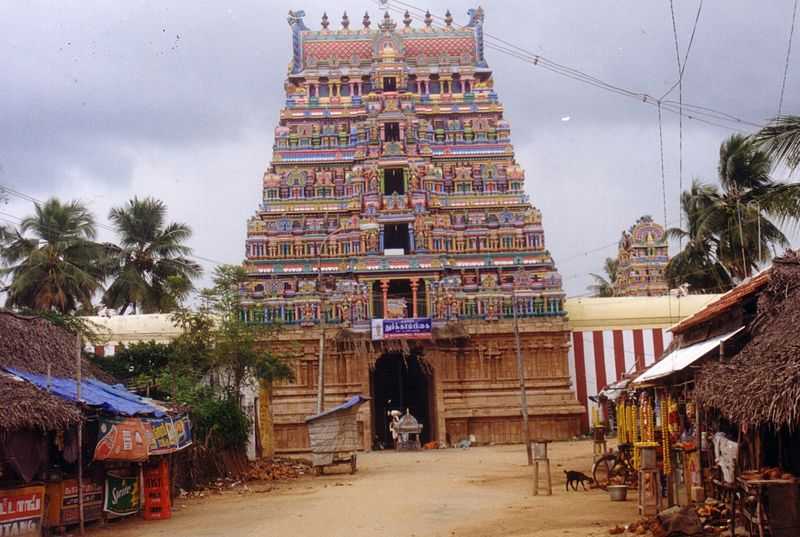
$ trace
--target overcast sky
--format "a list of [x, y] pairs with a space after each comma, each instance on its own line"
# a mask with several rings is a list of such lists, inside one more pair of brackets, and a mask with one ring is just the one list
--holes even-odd
[[[135, 195], [161, 197], [168, 205], [171, 219], [188, 223], [195, 230], [191, 244], [198, 255], [233, 264], [242, 261], [246, 221], [259, 203], [261, 176], [271, 157], [272, 134], [283, 99], [283, 84], [291, 54], [287, 9], [305, 9], [307, 26], [317, 29], [324, 9], [336, 28], [345, 8], [355, 28], [367, 9], [375, 22], [382, 14], [375, 1], [307, 2], [293, 5], [268, 1], [56, 1], [0, 2], [0, 182], [40, 199], [52, 196], [82, 199], [105, 224], [108, 210]], [[590, 271], [600, 271], [604, 257], [614, 255], [619, 234], [644, 213], [664, 222], [656, 108], [575, 82], [492, 50], [485, 52], [510, 124], [518, 160], [526, 170], [530, 200], [543, 211], [546, 237], [570, 296], [585, 294]], [[659, 96], [676, 80], [675, 48], [668, 0], [486, 0], [486, 31], [553, 60], [575, 67], [620, 86]], [[760, 123], [776, 114], [792, 12], [792, 0], [705, 0], [684, 77], [684, 101], [721, 110]], [[695, 177], [715, 182], [719, 143], [734, 131], [684, 120], [683, 185]], [[678, 219], [678, 116], [664, 113], [664, 148], [668, 221], [673, 225]], [[797, 45], [790, 67], [783, 110], [800, 114], [800, 49]], [[675, 0], [681, 55], [685, 52], [697, 8], [697, 1]], [[441, 16], [449, 7], [457, 23], [466, 24], [469, 2], [411, 2]], [[13, 197], [0, 207], [0, 212], [21, 216], [31, 213], [31, 204]], [[113, 234], [101, 230], [103, 239], [114, 240]]]

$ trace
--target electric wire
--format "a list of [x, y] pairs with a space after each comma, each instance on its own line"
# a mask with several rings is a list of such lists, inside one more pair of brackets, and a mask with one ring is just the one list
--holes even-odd
[[[4, 192], [16, 197], [32, 203], [41, 205], [45, 203], [44, 201], [25, 193], [21, 192], [6, 185], [0, 184], [0, 192]], [[185, 256], [186, 258], [204, 262], [212, 265], [212, 268], [230, 263], [195, 254]], [[101, 223], [96, 222], [95, 227], [117, 234], [117, 230], [111, 226]], [[23, 218], [17, 216], [9, 213], [0, 212], [2, 214], [18, 219], [19, 222], [22, 222]]]
[[[618, 95], [636, 99], [644, 103], [656, 106], [660, 99], [645, 92], [635, 91], [609, 83], [577, 69], [555, 62], [484, 31], [484, 45], [486, 49], [494, 50], [560, 75], [574, 80]], [[699, 105], [691, 105], [694, 114], [683, 114], [688, 119], [729, 130], [740, 131], [740, 126], [745, 125], [761, 129], [763, 125], [743, 119], [728, 113]], [[402, 6], [421, 13], [426, 13], [422, 9], [401, 0], [390, 0], [382, 7], [399, 14], [404, 14], [404, 9], [397, 6]], [[678, 102], [671, 101], [663, 109], [675, 114], [679, 113]], [[415, 20], [424, 22], [424, 17], [415, 13], [409, 13], [409, 17]], [[719, 123], [717, 121], [735, 123], [736, 127]], [[445, 20], [438, 16], [431, 15], [432, 19]], [[684, 108], [689, 107], [686, 103], [682, 103]], [[462, 29], [468, 27], [464, 25], [459, 25]], [[434, 25], [438, 28], [445, 28], [440, 25]]]
[[778, 107], [778, 116], [781, 116], [785, 89], [788, 76], [790, 58], [791, 54], [793, 37], [797, 15], [798, 7], [798, 0], [794, 0], [793, 7], [792, 21], [790, 31], [785, 62], [782, 82], [780, 92]]

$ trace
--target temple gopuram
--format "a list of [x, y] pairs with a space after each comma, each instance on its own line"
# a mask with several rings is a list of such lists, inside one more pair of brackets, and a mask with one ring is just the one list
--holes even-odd
[[305, 418], [316, 413], [321, 341], [323, 345], [325, 409], [359, 393], [371, 398], [358, 417], [365, 448], [391, 446], [387, 412], [409, 410], [422, 425], [422, 442], [454, 443], [471, 436], [479, 443], [509, 443], [522, 441], [519, 383], [515, 353], [514, 316], [518, 319], [533, 436], [560, 439], [578, 435], [583, 410], [571, 386], [568, 362], [569, 337], [561, 278], [545, 245], [542, 216], [525, 195], [525, 173], [515, 160], [510, 131], [484, 55], [482, 8], [470, 10], [466, 26], [455, 26], [449, 12], [440, 26], [429, 15], [417, 26], [407, 13], [399, 25], [387, 13], [374, 25], [367, 13], [354, 29], [345, 13], [337, 30], [325, 15], [318, 31], [307, 28], [302, 10], [288, 13], [293, 52], [285, 85], [286, 98], [275, 133], [272, 161], [263, 178], [263, 201], [248, 223], [245, 266], [250, 280], [242, 291], [246, 320], [255, 323], [279, 323], [283, 328], [271, 346], [290, 357], [296, 379], [272, 388], [273, 441], [278, 452], [304, 451], [309, 448]]
[[653, 221], [651, 216], [642, 216], [628, 231], [624, 231], [620, 240], [618, 254], [618, 264], [616, 278], [614, 285], [615, 296], [658, 296], [667, 294], [669, 289], [665, 276], [665, 271], [669, 260], [668, 253], [668, 242], [664, 228]]

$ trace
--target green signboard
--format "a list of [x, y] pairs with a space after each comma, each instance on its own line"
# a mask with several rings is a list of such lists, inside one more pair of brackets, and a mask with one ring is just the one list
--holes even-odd
[[139, 482], [138, 477], [121, 477], [111, 474], [107, 474], [106, 479], [105, 500], [104, 510], [118, 516], [124, 516], [136, 513], [140, 510], [140, 503]]

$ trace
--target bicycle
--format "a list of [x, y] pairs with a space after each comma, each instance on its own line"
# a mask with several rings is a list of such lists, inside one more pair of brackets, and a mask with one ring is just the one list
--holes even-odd
[[631, 485], [635, 483], [636, 472], [633, 466], [632, 444], [620, 444], [617, 451], [609, 452], [602, 456], [593, 464], [592, 471], [592, 476], [597, 486], [603, 489], [607, 488], [609, 484], [622, 484]]

